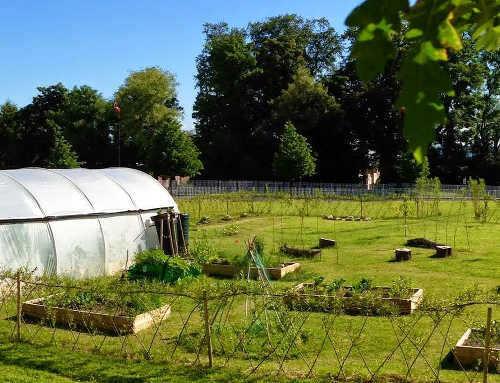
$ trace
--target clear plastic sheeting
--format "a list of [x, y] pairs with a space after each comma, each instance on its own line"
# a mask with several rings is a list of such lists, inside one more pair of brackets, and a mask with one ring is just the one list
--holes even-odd
[[155, 227], [150, 218], [159, 208], [171, 207], [178, 213], [178, 207], [166, 189], [152, 177], [137, 170], [125, 168], [95, 169], [55, 169], [25, 168], [10, 170], [0, 170], [0, 268], [16, 269], [26, 267], [38, 272], [59, 273], [79, 278], [115, 273], [130, 265], [138, 252], [158, 247], [158, 239]]
[[0, 225], [0, 265], [13, 269], [25, 268], [40, 274], [44, 272], [53, 273], [56, 271], [56, 255], [52, 240], [47, 223], [41, 222], [31, 222], [29, 223], [18, 223], [5, 225]]
[[[178, 207], [174, 200], [161, 184], [148, 175], [135, 169], [125, 168], [106, 168], [99, 170], [114, 180], [126, 190], [132, 199], [138, 209], [145, 210], [154, 209], [160, 207], [173, 207], [174, 211], [178, 212]], [[153, 184], [150, 180], [154, 180]]]
[[146, 243], [148, 248], [151, 249], [159, 248], [159, 240], [155, 224], [150, 218], [157, 213], [142, 213], [141, 216], [144, 224], [145, 236]]
[[136, 254], [142, 251], [153, 248], [147, 246], [146, 235], [140, 215], [113, 216], [104, 217], [99, 219], [105, 239], [105, 251], [106, 255], [105, 262], [105, 270], [106, 274], [113, 274], [118, 272], [124, 270], [133, 263]]
[[75, 185], [85, 196], [93, 207], [94, 212], [98, 212], [102, 213], [109, 212], [132, 211], [137, 210], [130, 197], [124, 189], [111, 179], [98, 171], [80, 168], [73, 169], [59, 169], [54, 171], [67, 179]]
[[57, 256], [57, 273], [68, 275], [75, 278], [82, 278], [101, 275], [105, 274], [105, 249], [103, 236], [98, 218], [84, 218], [82, 219], [76, 219], [53, 221], [49, 223], [52, 230]]
[[24, 186], [34, 197], [46, 216], [61, 216], [81, 214], [89, 214], [95, 212], [84, 194], [65, 178], [54, 172], [45, 169], [33, 168], [26, 168], [24, 169], [8, 170], [2, 171]]
[[44, 215], [33, 196], [21, 185], [11, 178], [5, 175], [0, 172], [0, 216], [7, 218], [21, 219], [26, 218], [42, 218]]

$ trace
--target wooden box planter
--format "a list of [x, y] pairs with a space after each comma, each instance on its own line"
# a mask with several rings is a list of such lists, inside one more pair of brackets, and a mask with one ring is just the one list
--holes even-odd
[[219, 276], [232, 278], [238, 276], [243, 269], [241, 267], [229, 264], [215, 263], [211, 263], [203, 265], [203, 273], [209, 276], [213, 275], [215, 276]]
[[55, 307], [47, 307], [43, 304], [44, 298], [39, 298], [28, 301], [22, 303], [22, 314], [34, 318], [42, 320], [50, 320], [55, 319], [55, 323], [70, 326], [74, 326], [89, 330], [95, 330], [117, 334], [123, 334], [136, 333], [149, 327], [156, 322], [162, 321], [170, 316], [171, 310], [170, 305], [165, 305], [159, 308], [133, 317], [125, 316], [116, 316], [108, 314]]
[[[229, 264], [219, 264], [211, 263], [203, 266], [203, 272], [207, 275], [220, 276], [233, 278], [241, 274], [246, 277], [249, 269]], [[292, 262], [286, 262], [279, 267], [266, 267], [265, 269], [270, 279], [277, 280], [283, 278], [287, 274], [299, 270], [301, 266], [300, 263]], [[250, 277], [255, 279], [259, 277], [258, 267], [250, 267]]]
[[336, 245], [336, 241], [331, 239], [324, 238], [320, 238], [319, 241], [319, 248], [321, 248], [332, 247]]
[[[454, 355], [456, 362], [463, 366], [472, 366], [482, 362], [483, 355], [485, 348], [481, 346], [474, 345], [470, 345], [469, 341], [473, 332], [477, 332], [481, 330], [473, 329], [467, 329], [467, 330], [457, 343], [454, 351]], [[498, 366], [500, 355], [500, 349], [498, 345], [492, 345], [490, 349], [489, 356], [489, 366], [494, 367]]]
[[[302, 264], [295, 262], [285, 262], [279, 267], [266, 267], [265, 269], [269, 277], [274, 280], [278, 280], [282, 278], [286, 275], [293, 272], [300, 270]], [[250, 267], [250, 278], [258, 278], [259, 274], [257, 267]]]
[[297, 257], [305, 257], [312, 258], [316, 256], [321, 254], [321, 249], [305, 249], [295, 248], [284, 245], [280, 249], [280, 251], [286, 254]]
[[[297, 309], [301, 309], [301, 303], [304, 302], [312, 303], [306, 307], [312, 311], [328, 311], [328, 303], [340, 299], [347, 308], [346, 313], [351, 314], [356, 314], [361, 312], [353, 307], [349, 307], [349, 302], [353, 298], [348, 294], [354, 290], [349, 286], [343, 286], [344, 295], [330, 295], [322, 294], [304, 293], [304, 289], [314, 287], [314, 283], [301, 283], [293, 288], [293, 294], [285, 296], [285, 302], [290, 308]], [[423, 298], [423, 289], [414, 287], [412, 296], [408, 298], [388, 297], [382, 297], [380, 301], [387, 303], [392, 303], [398, 308], [399, 314], [410, 314], [417, 309]], [[389, 292], [391, 288], [384, 286], [375, 286], [370, 290], [382, 290], [382, 292]]]
[[451, 256], [452, 252], [452, 248], [449, 246], [442, 245], [438, 245], [434, 248], [436, 248], [436, 257], [444, 257]]
[[400, 248], [395, 250], [395, 255], [396, 261], [400, 262], [401, 261], [407, 261], [411, 259], [411, 250], [407, 248]]

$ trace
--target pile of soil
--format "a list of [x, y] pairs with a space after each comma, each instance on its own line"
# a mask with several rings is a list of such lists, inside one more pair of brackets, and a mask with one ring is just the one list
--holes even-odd
[[444, 245], [425, 238], [413, 238], [415, 239], [410, 239], [406, 241], [406, 246], [422, 248], [426, 248], [433, 249], [437, 246], [444, 246]]

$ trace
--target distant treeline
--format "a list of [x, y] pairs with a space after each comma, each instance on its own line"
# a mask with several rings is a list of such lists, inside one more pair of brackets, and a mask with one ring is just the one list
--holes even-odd
[[[180, 129], [181, 110], [176, 97], [176, 83], [173, 75], [156, 67], [132, 73], [116, 93], [113, 100], [106, 100], [95, 90], [85, 86], [68, 90], [60, 84], [40, 89], [32, 103], [20, 109], [8, 102], [0, 108], [0, 167], [40, 166], [55, 167], [77, 166], [81, 163], [88, 167], [117, 166], [119, 157], [122, 166], [131, 166], [159, 175], [188, 175], [211, 179], [266, 179], [281, 178], [273, 170], [273, 159], [280, 146], [287, 122], [293, 124], [297, 133], [305, 137], [316, 159], [315, 172], [308, 180], [353, 183], [359, 182], [360, 170], [380, 168], [382, 183], [413, 183], [421, 170], [407, 150], [407, 143], [402, 134], [402, 111], [393, 108], [400, 86], [396, 72], [411, 43], [400, 37], [394, 39], [398, 54], [386, 67], [384, 73], [367, 84], [359, 80], [350, 52], [356, 31], [349, 29], [340, 36], [325, 19], [307, 20], [295, 15], [284, 15], [249, 24], [245, 28], [232, 27], [224, 23], [204, 25], [205, 45], [197, 60], [197, 94], [193, 110], [195, 132], [187, 134]], [[430, 173], [446, 184], [461, 184], [464, 177], [482, 177], [490, 185], [500, 184], [500, 120], [499, 103], [500, 85], [500, 52], [477, 52], [468, 36], [463, 35], [464, 49], [442, 64], [451, 77], [455, 95], [442, 95], [448, 122], [436, 128], [436, 140], [429, 149]], [[120, 120], [113, 105], [116, 101], [121, 111]]]

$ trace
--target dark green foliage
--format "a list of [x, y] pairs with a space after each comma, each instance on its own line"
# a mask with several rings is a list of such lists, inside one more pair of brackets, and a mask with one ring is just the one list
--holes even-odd
[[165, 304], [166, 298], [160, 294], [144, 293], [136, 293], [132, 294], [122, 291], [122, 288], [133, 288], [133, 285], [129, 285], [119, 286], [123, 283], [117, 279], [109, 278], [93, 278], [88, 284], [85, 289], [76, 288], [72, 289], [68, 289], [62, 294], [53, 294], [49, 297], [44, 299], [44, 304], [48, 307], [53, 307], [66, 308], [74, 310], [90, 311], [121, 316], [134, 316], [157, 308]]
[[[442, 94], [452, 95], [452, 83], [441, 63], [448, 61], [448, 51], [460, 51], [463, 47], [461, 34], [469, 30], [479, 49], [495, 51], [500, 47], [500, 33], [498, 29], [498, 19], [500, 11], [500, 4], [495, 1], [470, 0], [460, 1], [448, 0], [444, 1], [422, 0], [411, 6], [407, 0], [392, 1], [366, 0], [351, 13], [346, 21], [347, 26], [358, 29], [357, 39], [351, 54], [357, 59], [357, 68], [362, 79], [366, 81], [373, 79], [377, 74], [383, 72], [387, 64], [397, 56], [392, 42], [403, 30], [410, 43], [410, 48], [402, 63], [398, 76], [402, 83], [402, 88], [396, 105], [404, 110], [405, 135], [416, 159], [421, 163], [426, 154], [428, 145], [434, 140], [436, 125], [444, 123], [446, 115], [444, 106], [441, 99]], [[406, 22], [401, 22], [402, 17]]]
[[[196, 123], [196, 142], [202, 152], [207, 177], [226, 178], [241, 178], [243, 173], [246, 178], [270, 178], [272, 174], [269, 165], [278, 145], [277, 138], [284, 123], [289, 120], [308, 130], [312, 134], [329, 131], [330, 126], [321, 123], [335, 105], [335, 100], [326, 93], [316, 79], [331, 72], [341, 49], [339, 37], [325, 19], [305, 20], [296, 15], [285, 15], [269, 18], [261, 22], [250, 23], [247, 29], [230, 28], [226, 23], [205, 25], [206, 40], [204, 49], [197, 59], [197, 85], [199, 90], [193, 110]], [[315, 121], [307, 121], [310, 116]]]
[[361, 280], [356, 283], [352, 286], [355, 292], [360, 293], [362, 293], [368, 291], [372, 286], [372, 280], [364, 278], [361, 279]]
[[157, 280], [173, 284], [185, 279], [195, 278], [201, 275], [201, 267], [197, 262], [184, 259], [180, 257], [168, 257], [160, 250], [149, 250], [138, 254], [133, 265], [129, 268], [128, 273], [130, 280], [137, 280], [145, 279], [152, 280]]
[[281, 141], [278, 152], [275, 155], [273, 162], [273, 173], [278, 178], [290, 181], [296, 181], [308, 176], [312, 176], [315, 172], [315, 159], [312, 153], [312, 149], [305, 138], [296, 132], [295, 127], [290, 123], [286, 123], [284, 129], [284, 131], [281, 137]]

